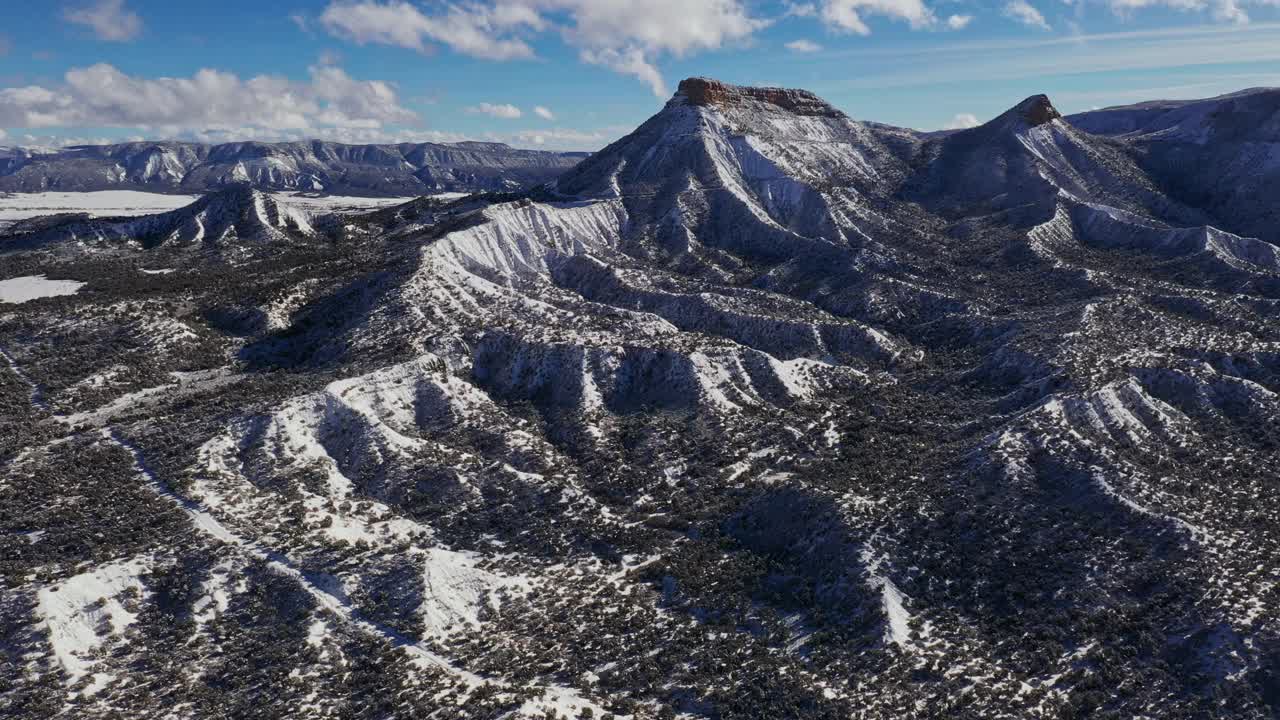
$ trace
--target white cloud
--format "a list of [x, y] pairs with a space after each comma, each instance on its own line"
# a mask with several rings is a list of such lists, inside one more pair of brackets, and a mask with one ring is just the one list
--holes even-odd
[[607, 48], [598, 50], [584, 49], [578, 54], [581, 60], [590, 64], [601, 65], [619, 73], [633, 76], [648, 85], [656, 97], [666, 97], [669, 93], [661, 72], [647, 60], [643, 51], [637, 48], [622, 50]]
[[630, 127], [612, 126], [591, 130], [559, 128], [485, 133], [479, 135], [440, 130], [420, 129], [324, 128], [284, 130], [248, 126], [201, 129], [155, 128], [146, 134], [115, 138], [25, 134], [11, 138], [11, 142], [27, 147], [57, 148], [78, 145], [97, 145], [128, 141], [159, 140], [171, 139], [215, 144], [229, 142], [257, 141], [264, 142], [292, 142], [316, 139], [352, 144], [452, 143], [473, 140], [505, 143], [518, 147], [534, 147], [545, 150], [572, 151], [589, 151], [596, 150], [630, 131]]
[[7, 133], [4, 129], [0, 129], [0, 141], [2, 141], [7, 137]]
[[[1118, 16], [1126, 18], [1131, 17], [1137, 10], [1160, 6], [1183, 12], [1203, 12], [1209, 9], [1216, 20], [1238, 24], [1248, 24], [1251, 18], [1237, 0], [1106, 0], [1108, 6]], [[1275, 0], [1257, 0], [1256, 4], [1275, 5]]]
[[310, 22], [310, 18], [305, 14], [301, 12], [292, 12], [288, 17], [291, 22], [301, 31], [309, 35], [313, 35]]
[[878, 15], [906, 22], [914, 29], [926, 28], [935, 24], [937, 19], [932, 10], [924, 4], [923, 0], [824, 0], [821, 9], [821, 19], [835, 30], [863, 35], [869, 35], [871, 31], [863, 19], [862, 15]]
[[664, 79], [655, 64], [656, 58], [668, 54], [680, 57], [699, 51], [719, 49], [728, 43], [748, 38], [768, 25], [769, 21], [752, 18], [739, 0], [704, 0], [695, 4], [682, 0], [533, 0], [553, 9], [561, 9], [569, 14], [574, 24], [565, 33], [566, 40], [580, 47], [581, 60], [633, 76], [648, 84], [656, 96], [665, 97], [668, 93]]
[[385, 123], [400, 123], [411, 122], [417, 119], [416, 114], [402, 107], [395, 90], [390, 84], [382, 81], [367, 81], [353, 79], [341, 68], [330, 65], [309, 68], [311, 83], [298, 89], [299, 94], [320, 103], [319, 113], [314, 118], [319, 124], [337, 127], [380, 127]]
[[99, 39], [117, 42], [129, 41], [141, 34], [143, 26], [141, 18], [135, 13], [124, 6], [124, 0], [98, 0], [98, 2], [79, 8], [66, 10], [63, 15], [66, 21], [91, 28]]
[[1004, 7], [1003, 12], [1005, 16], [1025, 25], [1047, 31], [1052, 29], [1041, 12], [1025, 0], [1011, 0]]
[[823, 50], [822, 46], [812, 41], [805, 39], [799, 39], [786, 43], [785, 47], [794, 52], [801, 53], [814, 53]]
[[522, 39], [503, 36], [520, 26], [542, 27], [542, 21], [536, 14], [513, 4], [494, 9], [475, 5], [462, 6], [450, 5], [441, 14], [427, 15], [408, 2], [397, 1], [384, 3], [373, 0], [350, 1], [332, 2], [320, 16], [320, 22], [331, 34], [362, 44], [371, 43], [398, 46], [428, 53], [431, 42], [440, 43], [466, 55], [493, 60], [504, 60], [533, 57], [533, 50]]
[[488, 115], [495, 118], [504, 119], [517, 119], [522, 117], [523, 113], [519, 108], [511, 104], [493, 104], [486, 102], [482, 102], [475, 106], [468, 108], [468, 112]]
[[529, 0], [551, 10], [563, 10], [569, 15], [573, 24], [566, 34], [574, 44], [585, 47], [622, 49], [637, 48], [651, 55], [666, 53], [682, 56], [695, 51], [717, 49], [729, 42], [748, 37], [768, 25], [769, 21], [752, 18], [740, 0], [701, 0], [695, 3], [684, 0]]
[[[1050, 78], [1067, 73], [1077, 75], [1148, 70], [1165, 72], [1195, 67], [1220, 78], [1228, 65], [1251, 63], [1275, 68], [1280, 59], [1280, 25], [1256, 23], [1248, 25], [1213, 25], [1096, 33], [1080, 36], [1040, 33], [1030, 37], [981, 43], [963, 43], [916, 49], [904, 48], [894, 51], [895, 67], [882, 72], [847, 78], [843, 83], [847, 88], [864, 90], [927, 86], [935, 86], [938, 82], [966, 83], [978, 76], [989, 82], [1033, 79], [1041, 87]], [[843, 53], [850, 63], [883, 63], [884, 51], [870, 48]], [[1280, 80], [1252, 80], [1217, 87], [1216, 92], [1225, 92], [1249, 85], [1280, 84]], [[1223, 55], [1223, 47], [1230, 47], [1231, 53]]]
[[548, 121], [555, 121], [555, 114], [549, 109], [543, 106], [535, 106], [533, 110], [534, 114]]
[[1250, 23], [1250, 16], [1239, 6], [1235, 0], [1220, 0], [1214, 4], [1214, 16], [1219, 20], [1243, 25]]
[[560, 128], [533, 130], [522, 130], [504, 134], [489, 134], [488, 139], [507, 143], [518, 146], [527, 146], [532, 145], [550, 149], [589, 151], [598, 149], [634, 129], [629, 127], [611, 126], [594, 130], [584, 130]]
[[974, 18], [972, 15], [952, 15], [947, 18], [946, 24], [948, 28], [952, 30], [962, 30], [969, 26]]
[[968, 113], [959, 113], [954, 116], [952, 120], [945, 125], [943, 129], [948, 130], [966, 129], [979, 126], [981, 123], [975, 115]]
[[[211, 143], [253, 140], [264, 142], [285, 142], [317, 139], [352, 144], [449, 143], [471, 141], [501, 142], [517, 147], [533, 147], [546, 150], [592, 151], [600, 148], [631, 130], [632, 128], [608, 127], [595, 130], [583, 130], [559, 128], [473, 134], [436, 130], [396, 129], [322, 128], [311, 131], [274, 131], [261, 128], [233, 128], [172, 133], [165, 138]], [[78, 144], [103, 144], [120, 140], [77, 138], [35, 138], [27, 135], [22, 144], [54, 147]]]
[[660, 96], [667, 95], [666, 85], [655, 63], [664, 55], [682, 57], [695, 52], [718, 49], [728, 43], [746, 39], [771, 22], [751, 16], [741, 0], [501, 0], [488, 4], [473, 3], [443, 4], [438, 10], [426, 11], [401, 0], [333, 0], [320, 16], [320, 23], [332, 34], [359, 43], [378, 43], [427, 52], [439, 44], [466, 55], [493, 60], [532, 58], [535, 54], [527, 39], [548, 31], [556, 31], [565, 42], [578, 49], [580, 60], [638, 78]]
[[165, 128], [174, 130], [254, 127], [273, 130], [315, 130], [321, 128], [379, 128], [387, 124], [414, 122], [418, 116], [400, 105], [394, 87], [385, 82], [355, 80], [339, 67], [317, 66], [310, 68], [310, 82], [301, 83], [267, 74], [244, 79], [232, 73], [205, 68], [186, 78], [147, 78], [128, 75], [107, 63], [67, 71], [63, 85], [52, 89], [37, 85], [0, 89], [0, 126], [37, 128], [67, 126]]
[[257, 127], [242, 127], [178, 131], [169, 133], [169, 138], [216, 144], [220, 143], [253, 140], [264, 142], [290, 142], [316, 139], [351, 144], [387, 144], [431, 142], [440, 143], [452, 143], [476, 138], [460, 133], [433, 130], [331, 127], [302, 130], [280, 130]]
[[791, 0], [784, 0], [784, 16], [789, 17], [816, 17], [818, 12], [816, 5], [810, 2], [798, 3]]
[[100, 145], [123, 141], [130, 142], [143, 139], [134, 137], [113, 139], [100, 137], [60, 136], [40, 136], [28, 134], [12, 138], [17, 146], [29, 149], [56, 149], [81, 145]]

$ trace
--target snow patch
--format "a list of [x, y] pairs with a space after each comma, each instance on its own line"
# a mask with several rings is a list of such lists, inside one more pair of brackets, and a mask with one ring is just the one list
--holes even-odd
[[474, 560], [465, 554], [437, 548], [428, 550], [423, 574], [425, 597], [420, 609], [428, 634], [444, 636], [461, 624], [476, 626], [480, 623], [479, 612], [486, 602], [492, 602], [491, 593], [499, 588], [522, 584], [521, 580], [513, 580], [476, 568]]
[[15, 221], [62, 213], [88, 213], [97, 217], [138, 216], [170, 211], [183, 207], [198, 199], [199, 195], [173, 195], [133, 191], [114, 191], [20, 193], [0, 194], [0, 221]]
[[108, 685], [113, 678], [111, 674], [93, 671], [96, 664], [93, 654], [109, 636], [119, 635], [136, 620], [137, 615], [125, 608], [120, 597], [131, 589], [141, 594], [144, 589], [139, 577], [147, 564], [140, 558], [102, 566], [90, 572], [78, 575], [40, 590], [38, 594], [38, 613], [48, 627], [50, 640], [56, 657], [68, 678], [68, 684], [74, 684], [87, 675], [93, 674], [93, 679], [83, 693], [92, 695]]
[[44, 275], [36, 275], [0, 280], [0, 302], [19, 304], [40, 298], [71, 295], [77, 293], [86, 283], [72, 280], [50, 280]]

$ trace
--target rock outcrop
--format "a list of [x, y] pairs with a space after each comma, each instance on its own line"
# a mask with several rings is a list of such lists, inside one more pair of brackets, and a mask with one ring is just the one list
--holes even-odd
[[731, 85], [707, 78], [696, 77], [683, 80], [678, 86], [677, 97], [684, 97], [691, 104], [700, 106], [731, 105], [748, 100], [770, 104], [799, 115], [831, 117], [843, 117], [844, 113], [834, 108], [813, 93], [803, 90], [768, 87], [747, 87]]

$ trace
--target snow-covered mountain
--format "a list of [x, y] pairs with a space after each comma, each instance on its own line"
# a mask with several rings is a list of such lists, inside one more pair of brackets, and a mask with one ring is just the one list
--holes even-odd
[[61, 150], [0, 149], [0, 192], [38, 192], [50, 190], [86, 191], [116, 189], [133, 189], [175, 192], [203, 192], [234, 184], [249, 183], [260, 190], [299, 190], [375, 196], [406, 196], [431, 192], [467, 192], [515, 190], [551, 180], [583, 158], [585, 153], [562, 153], [516, 149], [500, 143], [475, 142], [380, 145], [350, 145], [320, 141], [282, 143], [237, 142], [216, 145], [176, 142], [135, 142], [112, 145], [71, 147]]
[[1210, 99], [1194, 101], [1160, 101], [1105, 109], [1073, 116], [1070, 121], [1085, 131], [1118, 139], [1161, 189], [1171, 197], [1204, 210], [1219, 227], [1241, 234], [1258, 237], [1273, 243], [1280, 242], [1280, 219], [1274, 203], [1265, 202], [1280, 190], [1280, 88], [1256, 88]]
[[[925, 134], [855, 119], [806, 91], [742, 87], [691, 77], [650, 121], [545, 186], [526, 192], [422, 199], [360, 215], [303, 216], [246, 187], [210, 196], [183, 210], [126, 222], [179, 249], [217, 237], [220, 247], [273, 247], [223, 264], [201, 253], [82, 252], [66, 238], [4, 255], [8, 275], [84, 281], [75, 293], [0, 308], [4, 420], [0, 529], [20, 550], [0, 556], [3, 701], [19, 715], [129, 716], [790, 718], [1271, 717], [1280, 709], [1280, 501], [1273, 489], [1280, 451], [1280, 246], [1218, 221], [1219, 207], [1180, 193], [1144, 153], [1156, 140], [1064, 118], [1040, 95], [973, 130]], [[1275, 197], [1252, 196], [1257, 213], [1275, 211]]]

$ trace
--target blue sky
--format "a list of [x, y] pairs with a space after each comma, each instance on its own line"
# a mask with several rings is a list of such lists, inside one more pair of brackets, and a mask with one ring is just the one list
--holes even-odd
[[780, 85], [812, 89], [854, 117], [929, 130], [987, 120], [1032, 93], [1047, 92], [1064, 113], [1148, 99], [1203, 97], [1259, 85], [1280, 85], [1280, 0], [507, 0], [473, 1], [334, 0], [181, 2], [166, 0], [55, 0], [0, 5], [0, 144], [49, 145], [130, 138], [223, 140], [325, 138], [351, 142], [498, 140], [524, 147], [593, 150], [622, 135], [656, 111], [682, 76], [705, 75], [736, 83]]

